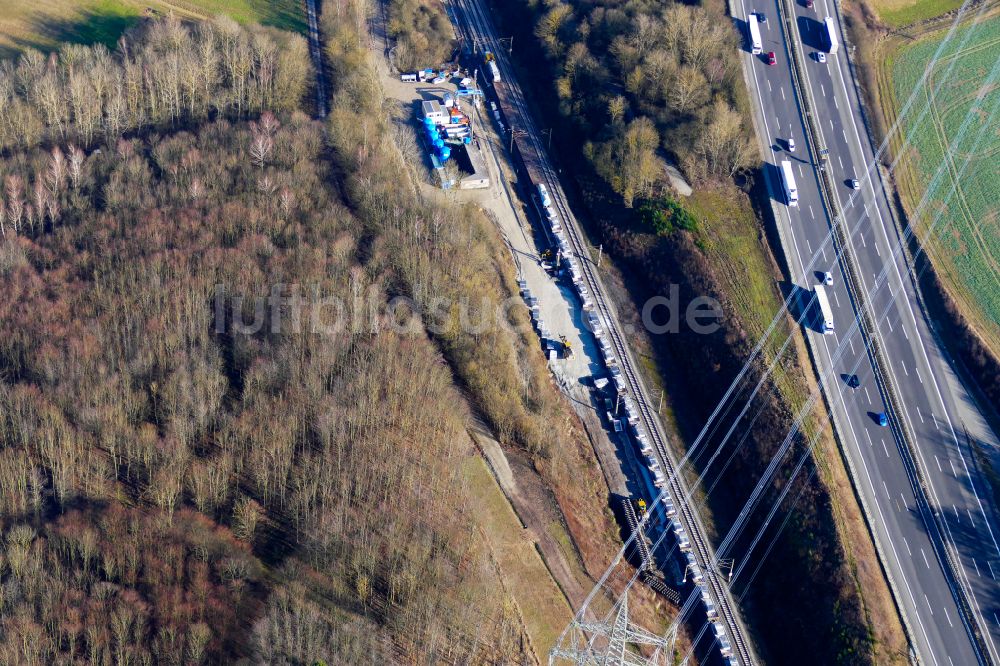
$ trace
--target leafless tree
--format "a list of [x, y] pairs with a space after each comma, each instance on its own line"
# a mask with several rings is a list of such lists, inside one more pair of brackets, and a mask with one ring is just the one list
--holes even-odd
[[250, 145], [249, 152], [252, 162], [262, 169], [272, 153], [274, 143], [271, 135], [264, 130], [260, 123], [251, 123], [251, 135], [252, 137]]
[[23, 181], [19, 175], [13, 174], [5, 177], [5, 187], [7, 203], [7, 218], [15, 229], [19, 229], [23, 214], [23, 208], [22, 193]]
[[[38, 214], [39, 221], [41, 221], [45, 214], [48, 206], [48, 200], [50, 195], [43, 183], [41, 178], [37, 178], [34, 182], [33, 189], [34, 211]], [[33, 226], [33, 219], [29, 219]], [[33, 216], [28, 217], [32, 218]]]
[[65, 157], [61, 149], [57, 145], [51, 149], [49, 167], [47, 177], [49, 187], [54, 194], [61, 193], [66, 173], [67, 167]]
[[74, 145], [69, 145], [69, 175], [73, 188], [79, 187], [83, 172], [83, 167], [85, 156], [83, 150]]
[[241, 497], [236, 501], [233, 511], [233, 532], [239, 538], [246, 541], [252, 541], [259, 521], [262, 516], [262, 509], [258, 503], [247, 497]]

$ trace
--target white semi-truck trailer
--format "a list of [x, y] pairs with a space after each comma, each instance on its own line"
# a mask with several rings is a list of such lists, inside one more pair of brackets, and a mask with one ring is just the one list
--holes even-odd
[[827, 294], [824, 285], [818, 284], [815, 287], [816, 300], [818, 304], [820, 313], [819, 323], [818, 321], [820, 331], [825, 334], [834, 334], [834, 324], [832, 312]]
[[752, 54], [757, 55], [762, 53], [762, 42], [759, 28], [758, 19], [756, 13], [750, 13], [747, 18], [748, 27], [751, 51]]
[[797, 188], [790, 160], [784, 160], [780, 163], [782, 180], [785, 191], [787, 205], [794, 207], [798, 205], [798, 195]]
[[838, 53], [839, 43], [836, 28], [836, 21], [831, 17], [826, 17], [824, 21], [824, 28], [827, 50], [830, 55]]

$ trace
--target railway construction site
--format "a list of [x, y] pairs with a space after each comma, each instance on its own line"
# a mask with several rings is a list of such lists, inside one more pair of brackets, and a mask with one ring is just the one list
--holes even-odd
[[[580, 306], [590, 313], [587, 320], [598, 345], [604, 342], [603, 363], [609, 376], [619, 383], [630, 425], [628, 437], [622, 438], [637, 448], [625, 454], [643, 461], [643, 487], [654, 500], [642, 528], [648, 530], [655, 515], [663, 528], [653, 533], [654, 544], [671, 543], [662, 558], [677, 558], [684, 570], [693, 570], [692, 580], [703, 581], [692, 585], [686, 606], [700, 601], [715, 633], [708, 641], [713, 650], [731, 664], [756, 664], [754, 651], [738, 609], [729, 592], [701, 520], [693, 508], [683, 477], [677, 473], [677, 464], [621, 328], [618, 317], [597, 272], [591, 249], [572, 213], [557, 174], [547, 156], [524, 95], [509, 64], [502, 57], [502, 48], [494, 33], [488, 14], [473, 0], [453, 4], [456, 14], [453, 18], [464, 34], [464, 44], [479, 46], [466, 53], [466, 57], [496, 64], [498, 75], [478, 77], [491, 80], [490, 90], [500, 110], [499, 123], [509, 134], [512, 159], [526, 181], [533, 184], [524, 195], [537, 199], [541, 211], [551, 210], [541, 228], [565, 257]], [[639, 573], [628, 573], [629, 580], [614, 580], [625, 572], [612, 569], [581, 610], [565, 638], [573, 639], [573, 634], [596, 618], [607, 619], [610, 604], [618, 602], [620, 593]], [[602, 640], [586, 638], [591, 650]], [[677, 515], [669, 518], [667, 512], [676, 505]], [[560, 646], [565, 654], [572, 652], [572, 647]], [[483, 52], [488, 51], [493, 57], [486, 61]]]

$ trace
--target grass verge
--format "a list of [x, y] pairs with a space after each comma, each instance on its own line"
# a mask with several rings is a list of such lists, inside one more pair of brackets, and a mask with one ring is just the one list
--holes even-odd
[[489, 544], [507, 590], [518, 604], [526, 630], [537, 657], [542, 660], [555, 644], [559, 635], [572, 618], [571, 609], [535, 548], [528, 534], [522, 527], [513, 509], [483, 460], [478, 454], [465, 459], [461, 467], [461, 477], [467, 485], [469, 497], [475, 501], [475, 514], [485, 537]]
[[[771, 323], [771, 316], [781, 308], [779, 294], [774, 285], [780, 273], [771, 258], [766, 242], [748, 198], [733, 188], [701, 188], [684, 202], [701, 223], [700, 246], [709, 258], [716, 280], [729, 300], [726, 310], [733, 312], [742, 323], [750, 340], [759, 339]], [[802, 425], [803, 433], [814, 441], [813, 454], [819, 476], [828, 493], [838, 539], [844, 551], [846, 566], [862, 603], [864, 619], [871, 636], [872, 655], [876, 663], [907, 663], [906, 640], [845, 467], [833, 435], [832, 426], [825, 411], [817, 406], [811, 410]], [[794, 412], [800, 410], [816, 387], [803, 339], [797, 334], [791, 348], [782, 357], [792, 361], [777, 363], [771, 377], [783, 399]], [[778, 323], [779, 334], [770, 336], [761, 356], [765, 363], [771, 363], [778, 355], [781, 342], [794, 331], [787, 318]]]
[[962, 0], [874, 0], [873, 5], [880, 19], [888, 26], [894, 28], [899, 28], [932, 19], [957, 9], [963, 4]]

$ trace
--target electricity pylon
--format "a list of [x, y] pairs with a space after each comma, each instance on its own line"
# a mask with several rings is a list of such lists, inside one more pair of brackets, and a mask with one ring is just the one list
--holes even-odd
[[[569, 662], [584, 666], [667, 666], [667, 654], [671, 650], [666, 639], [655, 635], [630, 622], [628, 616], [627, 591], [621, 598], [619, 606], [611, 622], [589, 622], [576, 618], [565, 635], [566, 645], [561, 644], [551, 651], [549, 657], [549, 666]], [[644, 646], [651, 655], [645, 657], [639, 649]]]

